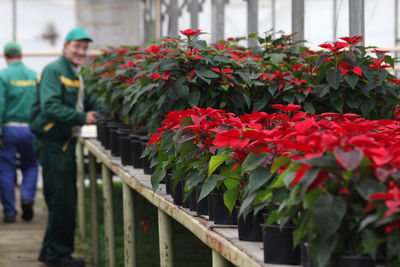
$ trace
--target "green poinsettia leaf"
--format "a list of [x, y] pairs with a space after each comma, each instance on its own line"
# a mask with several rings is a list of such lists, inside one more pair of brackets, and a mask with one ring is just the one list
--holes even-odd
[[238, 189], [236, 188], [230, 188], [225, 192], [223, 197], [225, 206], [227, 207], [230, 213], [232, 213], [234, 206], [235, 208], [237, 198], [238, 196]]
[[278, 170], [283, 166], [288, 165], [291, 161], [291, 159], [287, 157], [281, 156], [282, 157], [277, 157], [272, 164], [270, 169], [271, 173], [275, 173]]
[[154, 191], [156, 191], [158, 189], [160, 181], [165, 177], [166, 173], [166, 171], [164, 170], [157, 170], [152, 174], [151, 178], [151, 182], [153, 190]]
[[262, 186], [268, 182], [273, 176], [272, 174], [267, 168], [263, 167], [258, 167], [250, 174], [249, 179], [248, 189], [250, 193], [251, 194], [256, 191]]
[[317, 97], [321, 98], [328, 94], [329, 93], [330, 85], [328, 84], [319, 84], [321, 85], [317, 85], [314, 89], [313, 92], [315, 93]]
[[359, 80], [359, 76], [355, 74], [350, 74], [352, 75], [346, 75], [345, 78], [344, 78], [348, 85], [353, 89], [355, 88]]
[[227, 160], [231, 158], [232, 157], [228, 154], [222, 154], [220, 155], [216, 155], [211, 157], [209, 164], [208, 176], [211, 176], [218, 167]]
[[189, 106], [194, 106], [192, 105], [198, 106], [199, 101], [200, 99], [201, 93], [198, 91], [191, 91], [189, 95], [188, 102]]
[[346, 210], [346, 204], [342, 198], [338, 197], [334, 197], [330, 195], [321, 195], [315, 202], [313, 210], [313, 220], [318, 234], [321, 240], [326, 240], [334, 236], [339, 228]]
[[256, 155], [252, 153], [248, 155], [242, 164], [241, 169], [241, 171], [242, 175], [247, 172], [250, 171], [254, 170], [254, 169], [265, 161], [266, 157], [265, 153], [261, 153], [257, 155]]
[[287, 55], [282, 53], [283, 54], [278, 54], [274, 53], [270, 55], [270, 59], [273, 64], [275, 65], [279, 65], [279, 63], [283, 62], [284, 59], [287, 58]]
[[214, 190], [218, 182], [223, 180], [227, 178], [226, 177], [219, 175], [212, 175], [206, 179], [204, 183], [198, 200], [199, 201], [205, 197], [212, 191]]
[[272, 95], [270, 96], [274, 96], [278, 89], [279, 85], [277, 84], [270, 84], [268, 88], [268, 92]]
[[305, 111], [306, 111], [311, 114], [315, 114], [316, 112], [316, 110], [314, 106], [311, 102], [305, 102], [303, 103], [304, 107]]
[[329, 237], [328, 240], [318, 240], [318, 242], [315, 242], [312, 247], [312, 251], [313, 255], [316, 255], [317, 265], [318, 266], [322, 267], [326, 267], [327, 266], [332, 253], [336, 245], [338, 238], [335, 234], [334, 236]]
[[329, 69], [327, 72], [327, 80], [330, 86], [335, 89], [338, 89], [342, 80], [342, 76], [340, 68], [339, 70]]

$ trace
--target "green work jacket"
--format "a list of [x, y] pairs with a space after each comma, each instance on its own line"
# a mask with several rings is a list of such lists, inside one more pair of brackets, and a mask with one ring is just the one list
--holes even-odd
[[9, 64], [8, 67], [0, 71], [0, 135], [2, 131], [3, 124], [9, 122], [23, 122], [28, 123], [30, 118], [32, 101], [35, 93], [36, 93], [36, 81], [37, 73], [24, 65], [20, 60]]
[[[78, 103], [80, 82], [79, 77], [68, 60], [63, 56], [48, 64], [44, 69], [40, 78], [38, 89], [33, 102], [30, 123], [30, 127], [37, 137], [43, 139], [65, 143], [62, 150], [66, 150], [69, 143], [72, 139], [72, 127], [77, 126], [85, 125], [86, 113], [77, 110]], [[85, 96], [84, 101], [84, 107], [86, 111], [95, 109], [95, 103], [89, 96]]]

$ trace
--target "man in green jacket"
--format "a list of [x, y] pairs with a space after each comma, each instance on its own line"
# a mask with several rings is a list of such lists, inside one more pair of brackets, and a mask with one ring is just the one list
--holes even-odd
[[33, 216], [33, 204], [35, 199], [38, 170], [38, 164], [34, 153], [33, 144], [34, 137], [28, 126], [33, 98], [36, 91], [36, 72], [28, 68], [22, 63], [21, 46], [15, 42], [9, 42], [4, 48], [4, 54], [8, 67], [0, 71], [0, 139], [2, 146], [0, 143], [0, 192], [1, 200], [4, 210], [4, 222], [9, 223], [14, 223], [17, 212], [15, 208], [15, 196], [14, 192], [16, 168], [16, 154], [19, 153], [20, 157], [20, 167], [23, 175], [23, 179], [20, 188], [21, 203], [23, 212], [22, 219], [29, 222]]
[[76, 138], [79, 134], [79, 126], [96, 123], [95, 113], [95, 104], [89, 97], [84, 95], [82, 79], [79, 75], [80, 67], [84, 62], [89, 44], [92, 40], [83, 28], [78, 27], [73, 29], [67, 34], [63, 49], [63, 56], [47, 65], [43, 70], [37, 93], [33, 102], [30, 126], [36, 137], [35, 144], [35, 151], [42, 167], [44, 196], [48, 209], [48, 222], [39, 257], [39, 261], [43, 262], [49, 266], [85, 266], [84, 260], [72, 258], [74, 247], [75, 215], [76, 205], [76, 171], [75, 152]]

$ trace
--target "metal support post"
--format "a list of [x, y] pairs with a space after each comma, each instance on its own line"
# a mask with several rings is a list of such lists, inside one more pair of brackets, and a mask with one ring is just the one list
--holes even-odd
[[178, 0], [170, 0], [169, 13], [169, 20], [168, 35], [171, 36], [177, 36], [178, 34], [178, 21], [179, 13], [178, 4]]
[[77, 193], [78, 197], [77, 201], [78, 201], [77, 205], [78, 213], [78, 226], [80, 239], [83, 241], [85, 240], [85, 227], [86, 225], [85, 220], [85, 197], [84, 174], [84, 164], [83, 145], [81, 142], [77, 142], [76, 148], [77, 170], [77, 180], [78, 186]]
[[104, 204], [104, 210], [105, 232], [106, 254], [106, 266], [111, 267], [116, 267], [115, 248], [115, 238], [114, 215], [114, 204], [113, 193], [112, 178], [110, 170], [103, 164], [102, 165], [103, 190]]
[[217, 252], [214, 250], [212, 250], [212, 266], [215, 267], [230, 267], [231, 265], [229, 261], [227, 260]]
[[17, 41], [17, 5], [16, 0], [12, 0], [12, 39], [13, 41]]
[[136, 267], [136, 250], [135, 246], [136, 242], [135, 237], [135, 223], [134, 198], [134, 194], [133, 190], [130, 186], [123, 182], [123, 194], [124, 228], [124, 243], [125, 267]]
[[272, 27], [273, 31], [276, 31], [276, 7], [275, 9], [276, 4], [275, 0], [272, 0], [271, 7], [271, 13]]
[[294, 33], [298, 33], [294, 36], [295, 40], [304, 40], [304, 15], [305, 11], [304, 4], [304, 0], [292, 0], [292, 32]]
[[198, 27], [199, 15], [199, 11], [201, 7], [198, 1], [199, 0], [191, 0], [189, 7], [190, 15], [190, 21], [191, 29], [196, 30], [197, 30], [199, 26]]
[[212, 16], [211, 20], [212, 26], [212, 34], [211, 38], [213, 43], [214, 43], [220, 40], [223, 40], [224, 38], [225, 14], [225, 0], [212, 0]]
[[[349, 0], [349, 32], [350, 36], [363, 36], [365, 39], [365, 33], [364, 12], [364, 0]], [[366, 45], [364, 40], [358, 45], [362, 46]]]
[[333, 30], [333, 37], [332, 41], [336, 41], [337, 37], [337, 18], [338, 14], [337, 9], [337, 0], [333, 0]]
[[[247, 18], [248, 22], [247, 27], [248, 34], [254, 33], [258, 33], [258, 0], [247, 0], [247, 13], [248, 17]], [[253, 38], [249, 39], [248, 40], [248, 47], [253, 47], [257, 45], [258, 44], [257, 39]]]
[[155, 39], [158, 40], [161, 38], [161, 0], [155, 0]]
[[93, 154], [89, 153], [89, 167], [90, 189], [90, 214], [91, 236], [91, 246], [92, 262], [94, 266], [97, 266], [99, 259], [99, 252], [98, 217], [98, 209], [97, 211], [98, 195], [97, 178], [96, 159]]
[[[399, 15], [399, 0], [395, 0], [395, 7], [394, 20], [395, 24], [394, 28], [395, 46], [396, 47], [398, 47], [400, 44], [400, 39], [399, 34], [400, 36], [399, 29], [399, 22], [400, 24]], [[399, 52], [397, 49], [394, 55], [397, 59], [399, 56]], [[399, 77], [400, 71], [396, 71], [395, 74], [399, 79]]]
[[165, 212], [160, 209], [158, 209], [158, 216], [159, 234], [159, 238], [160, 260], [160, 266], [163, 267], [170, 267], [174, 266], [173, 247], [173, 241], [172, 224], [171, 219]]

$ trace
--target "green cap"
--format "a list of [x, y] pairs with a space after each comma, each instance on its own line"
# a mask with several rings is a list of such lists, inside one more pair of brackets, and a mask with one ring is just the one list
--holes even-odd
[[4, 54], [9, 54], [9, 53], [13, 48], [15, 52], [20, 53], [21, 53], [22, 50], [20, 45], [16, 42], [10, 42], [6, 44], [4, 48]]
[[87, 40], [91, 42], [92, 42], [92, 40], [89, 36], [85, 29], [81, 27], [78, 27], [74, 28], [68, 33], [66, 37], [65, 42], [68, 42], [72, 40]]

